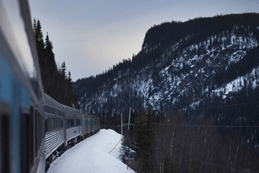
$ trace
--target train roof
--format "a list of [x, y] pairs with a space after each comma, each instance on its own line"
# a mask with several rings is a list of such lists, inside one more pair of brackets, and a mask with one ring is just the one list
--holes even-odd
[[45, 93], [44, 94], [44, 98], [45, 102], [44, 105], [55, 109], [59, 111], [64, 112], [64, 108], [63, 108], [62, 104], [61, 104], [51, 97]]
[[82, 115], [80, 110], [74, 108], [64, 105], [62, 105], [64, 109], [65, 113], [65, 117], [68, 118], [81, 118]]

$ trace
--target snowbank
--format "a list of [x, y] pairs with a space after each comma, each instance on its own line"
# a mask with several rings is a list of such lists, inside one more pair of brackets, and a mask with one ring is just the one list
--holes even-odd
[[[119, 145], [118, 143], [122, 137], [121, 135], [112, 130], [106, 130], [102, 129], [96, 134], [86, 139], [73, 147], [52, 163], [51, 167], [48, 171], [48, 173], [134, 173], [134, 171], [129, 168], [123, 163], [119, 159], [120, 154], [119, 149], [121, 146], [121, 141]], [[116, 145], [116, 147], [111, 153], [111, 151]]]

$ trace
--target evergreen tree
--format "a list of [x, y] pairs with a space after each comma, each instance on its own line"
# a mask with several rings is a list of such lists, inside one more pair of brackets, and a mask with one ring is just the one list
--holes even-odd
[[154, 165], [155, 167], [154, 158], [154, 151], [156, 143], [155, 138], [155, 130], [156, 130], [154, 125], [156, 122], [154, 113], [153, 113], [150, 108], [147, 112], [143, 109], [140, 109], [135, 120], [135, 127], [134, 129], [135, 133], [136, 151], [136, 159], [137, 159], [139, 163], [139, 167], [141, 172], [146, 172], [150, 173], [154, 172]]
[[61, 103], [66, 105], [69, 106], [74, 106], [77, 108], [79, 108], [77, 101], [77, 99], [72, 90], [72, 82], [71, 75], [70, 71], [67, 78], [66, 71], [66, 66], [64, 61], [62, 64], [61, 69], [58, 69], [56, 64], [54, 52], [53, 54], [53, 46], [51, 41], [50, 41], [48, 33], [47, 34], [44, 42], [43, 37], [40, 21], [34, 19], [33, 28], [34, 35], [37, 48], [41, 74], [43, 84], [44, 92], [52, 97]]
[[44, 58], [45, 69], [43, 73], [44, 73], [45, 77], [44, 90], [52, 96], [52, 97], [55, 96], [55, 93], [52, 92], [56, 90], [53, 90], [57, 76], [57, 68], [55, 60], [55, 57], [53, 51], [52, 52], [53, 48], [51, 41], [49, 39], [48, 33], [45, 40]]

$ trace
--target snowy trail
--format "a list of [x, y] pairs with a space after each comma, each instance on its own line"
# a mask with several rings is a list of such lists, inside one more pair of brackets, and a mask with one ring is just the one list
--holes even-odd
[[121, 162], [118, 158], [120, 154], [119, 149], [121, 147], [120, 143], [110, 154], [110, 152], [119, 141], [121, 140], [122, 136], [114, 131], [112, 130], [106, 130], [102, 129], [96, 134], [86, 139], [73, 147], [52, 163], [51, 167], [48, 171], [48, 173], [134, 173], [134, 171], [129, 168], [127, 170], [127, 165]]

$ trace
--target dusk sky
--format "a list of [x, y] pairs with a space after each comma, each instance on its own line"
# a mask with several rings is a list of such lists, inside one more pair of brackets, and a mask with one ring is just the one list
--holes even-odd
[[254, 12], [259, 13], [259, 0], [253, 0], [178, 0], [109, 0], [43, 0], [29, 0], [32, 18], [40, 19], [44, 37], [48, 33], [54, 47], [53, 51], [55, 54], [57, 64], [60, 66], [63, 61], [66, 61], [67, 70], [71, 72], [73, 81], [82, 78], [101, 73], [125, 59], [131, 58], [133, 54], [137, 54], [141, 49], [145, 34], [149, 28], [155, 24], [159, 24], [168, 21], [184, 21], [198, 17], [211, 17], [220, 14]]

